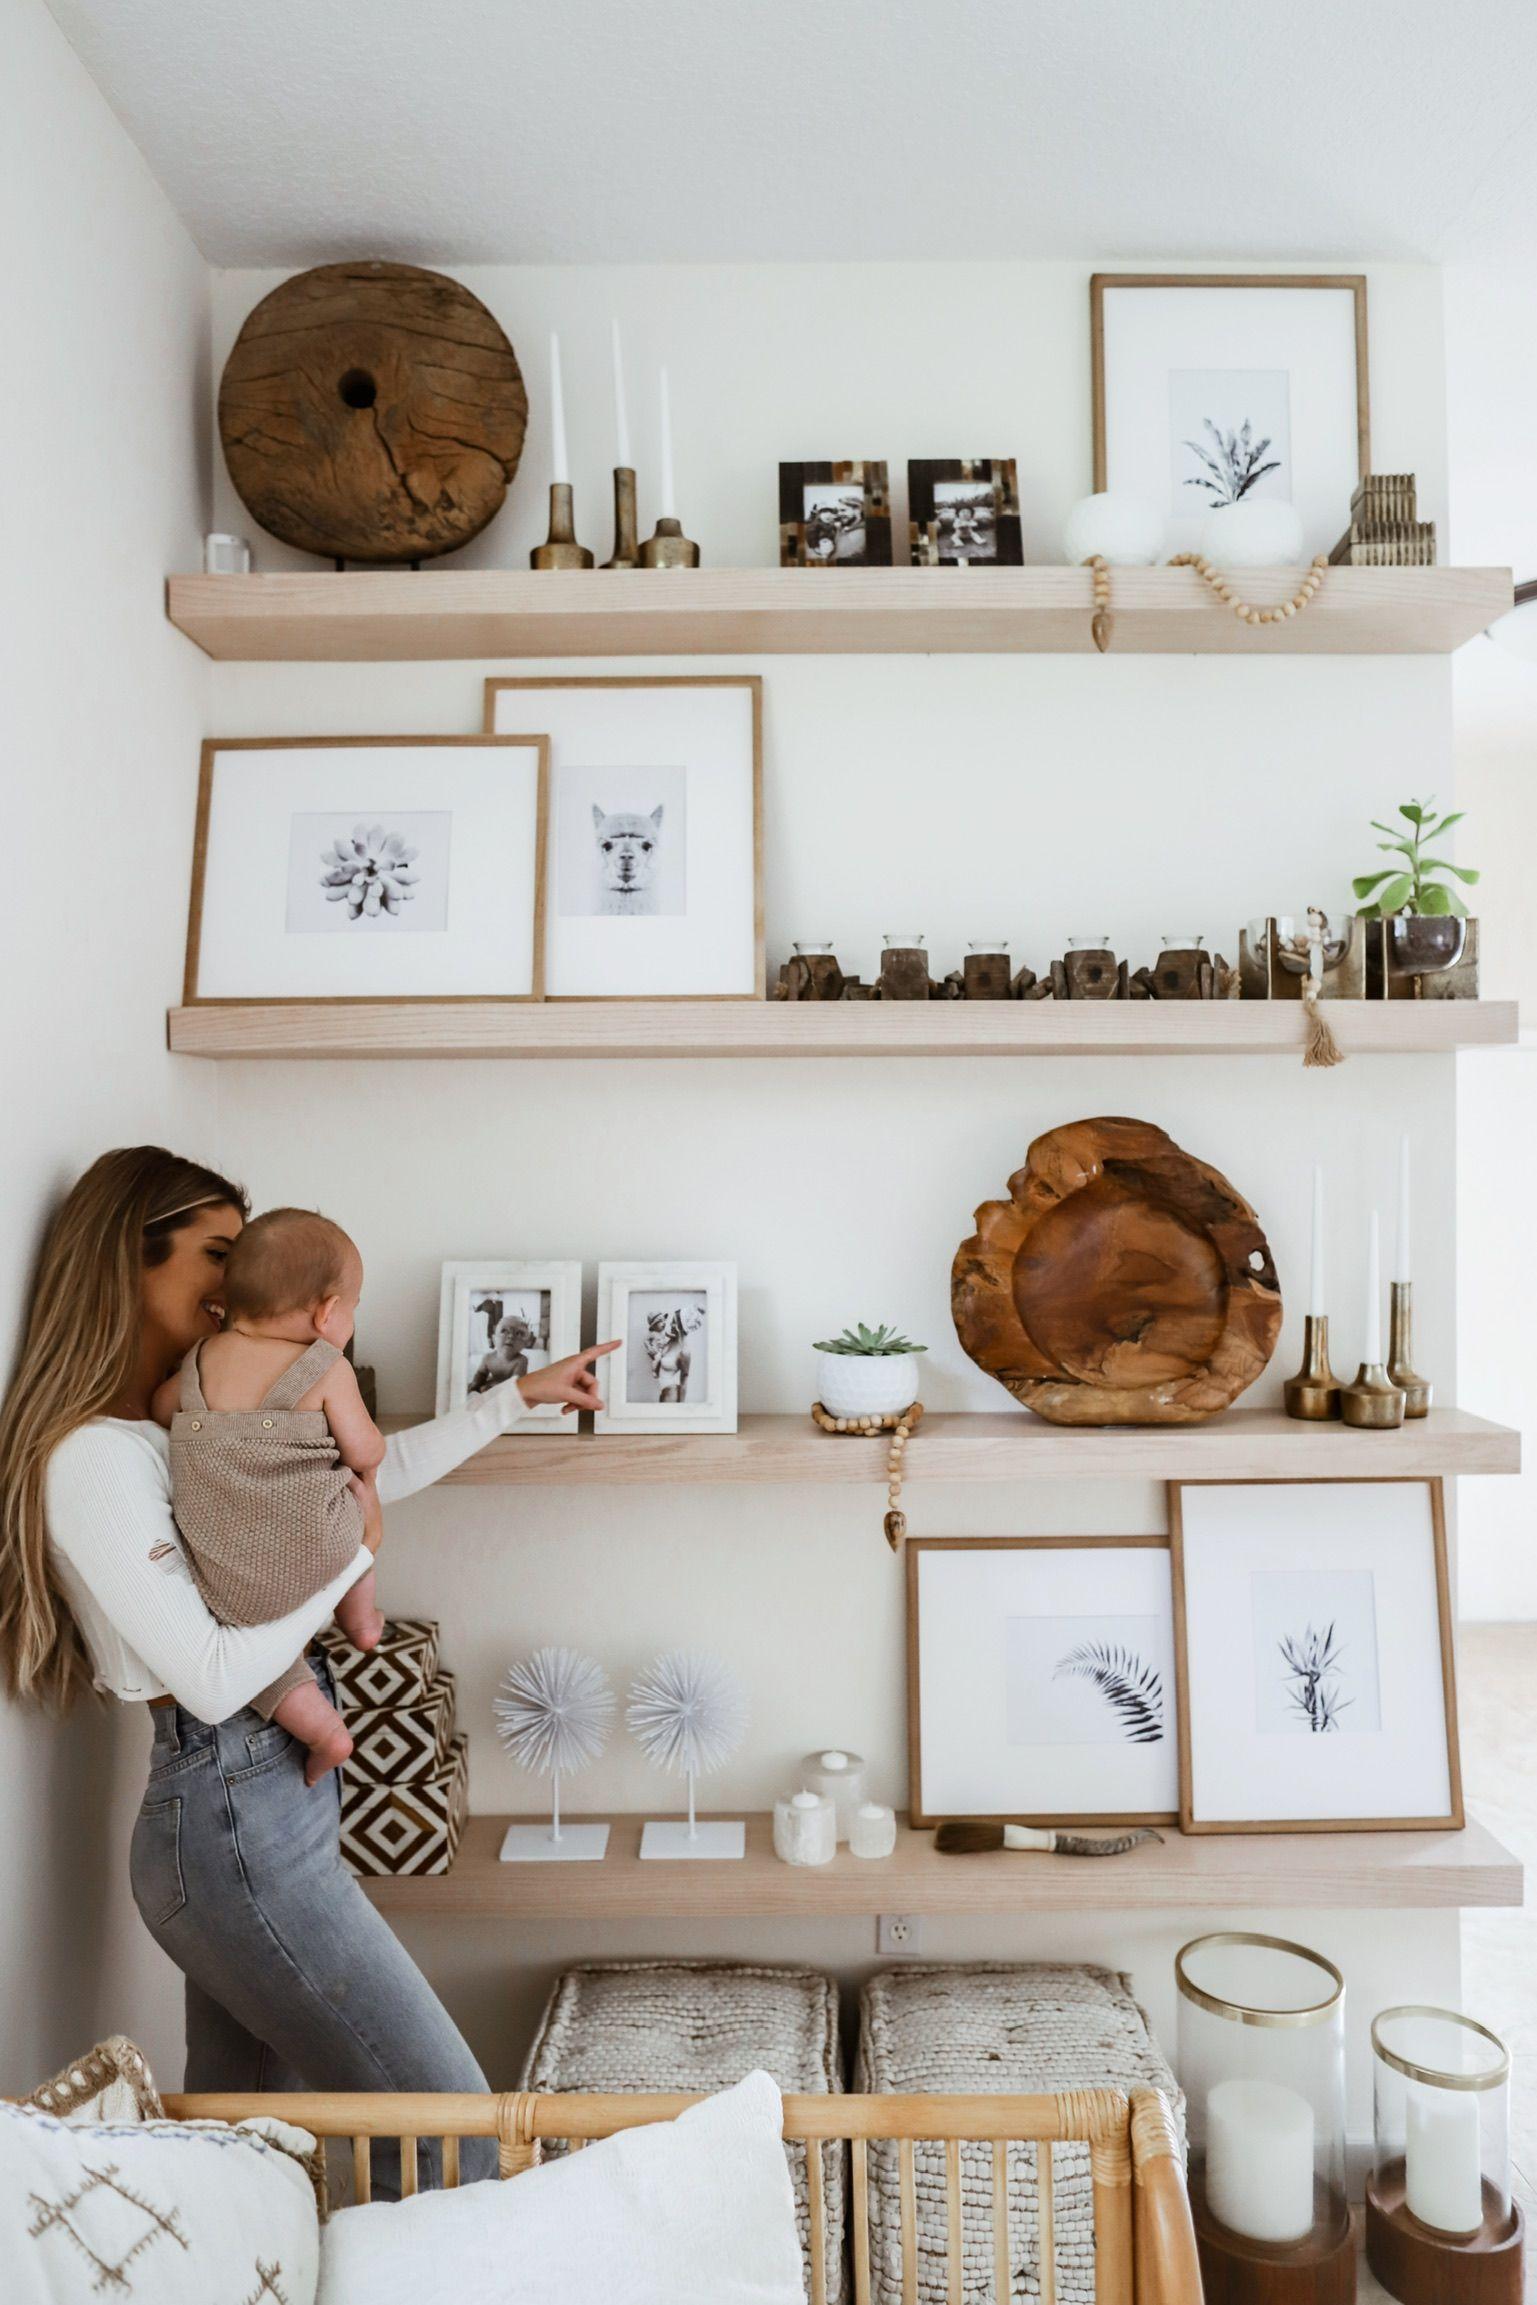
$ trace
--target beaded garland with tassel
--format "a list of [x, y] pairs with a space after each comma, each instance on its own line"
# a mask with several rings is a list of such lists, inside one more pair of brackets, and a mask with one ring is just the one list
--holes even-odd
[[[1261, 606], [1243, 600], [1226, 577], [1205, 555], [1186, 553], [1175, 556], [1167, 563], [1169, 567], [1192, 567], [1220, 602], [1230, 607], [1239, 620], [1253, 627], [1290, 621], [1311, 603], [1321, 588], [1330, 564], [1324, 555], [1315, 556], [1308, 571], [1288, 602]], [[1095, 648], [1102, 653], [1108, 649], [1113, 630], [1110, 600], [1110, 563], [1097, 553], [1082, 563], [1093, 571], [1093, 606], [1091, 633]]]

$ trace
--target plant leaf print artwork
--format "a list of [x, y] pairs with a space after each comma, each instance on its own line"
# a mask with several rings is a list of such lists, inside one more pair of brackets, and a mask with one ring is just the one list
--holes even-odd
[[1238, 504], [1266, 474], [1281, 470], [1279, 457], [1266, 457], [1273, 444], [1269, 434], [1256, 439], [1250, 419], [1246, 417], [1239, 428], [1225, 432], [1207, 416], [1202, 423], [1203, 440], [1186, 440], [1184, 444], [1204, 469], [1186, 478], [1185, 486], [1201, 490], [1215, 507]]
[[1341, 1650], [1332, 1622], [1320, 1630], [1309, 1624], [1301, 1635], [1289, 1635], [1279, 1643], [1289, 1701], [1305, 1721], [1311, 1733], [1327, 1733], [1339, 1728], [1341, 1715], [1354, 1701], [1343, 1693], [1344, 1683], [1340, 1668]]
[[1162, 1674], [1133, 1650], [1111, 1642], [1081, 1642], [1058, 1662], [1053, 1678], [1074, 1677], [1087, 1680], [1100, 1691], [1118, 1720], [1124, 1741], [1140, 1745], [1160, 1742], [1165, 1734]]
[[374, 919], [382, 912], [393, 917], [413, 899], [420, 875], [410, 869], [420, 852], [400, 831], [387, 831], [381, 823], [368, 826], [359, 823], [349, 836], [337, 835], [328, 849], [321, 851], [321, 882], [327, 904], [345, 903], [349, 920]]

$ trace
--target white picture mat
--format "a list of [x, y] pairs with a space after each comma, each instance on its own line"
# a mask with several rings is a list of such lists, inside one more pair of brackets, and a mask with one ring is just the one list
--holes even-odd
[[[622, 1346], [598, 1365], [606, 1406], [595, 1415], [594, 1432], [661, 1433], [734, 1433], [737, 1429], [737, 1275], [735, 1265], [718, 1263], [631, 1263], [601, 1262], [598, 1275], [598, 1341], [619, 1337]], [[707, 1297], [708, 1374], [706, 1398], [685, 1403], [629, 1402], [625, 1369], [628, 1356], [630, 1296], [661, 1290], [700, 1291]]]
[[756, 908], [755, 686], [745, 683], [725, 685], [495, 687], [494, 730], [549, 735], [551, 776], [549, 885], [553, 892], [570, 883], [559, 848], [588, 806], [570, 802], [569, 781], [611, 767], [656, 766], [687, 771], [685, 912], [637, 919], [562, 915], [558, 901], [546, 908], [546, 991], [547, 997], [755, 997], [758, 991]]
[[[379, 998], [530, 995], [534, 977], [539, 753], [536, 745], [358, 744], [215, 749], [212, 753], [196, 989], [198, 999]], [[286, 928], [292, 816], [334, 811], [370, 825], [397, 812], [451, 811], [448, 918], [443, 933], [380, 934], [358, 923], [356, 936], [292, 934]]]
[[[1448, 1816], [1454, 1807], [1443, 1686], [1432, 1494], [1424, 1482], [1320, 1483], [1183, 1487], [1180, 1492], [1184, 1567], [1191, 1814], [1196, 1823], [1366, 1820]], [[1349, 1571], [1370, 1573], [1375, 1586], [1379, 1731], [1349, 1735], [1277, 1736], [1258, 1727], [1250, 1578], [1256, 1573], [1312, 1570], [1324, 1578]]]
[[[441, 1273], [438, 1343], [436, 1414], [441, 1416], [467, 1404], [467, 1387], [463, 1372], [472, 1301], [483, 1289], [550, 1292], [550, 1360], [556, 1361], [580, 1350], [582, 1266], [580, 1260], [534, 1262], [487, 1259], [445, 1261]], [[558, 1403], [530, 1409], [509, 1429], [511, 1434], [575, 1426]]]
[[926, 1816], [1174, 1815], [1178, 1808], [1178, 1746], [1173, 1677], [1165, 1676], [1165, 1737], [1157, 1745], [1043, 1743], [1032, 1746], [1009, 1744], [1009, 1622], [1024, 1616], [1152, 1616], [1173, 1632], [1170, 1551], [1161, 1546], [973, 1548], [958, 1543], [919, 1550], [916, 1557], [918, 1690], [921, 1784], [912, 1789], [914, 1807]]
[[[1102, 294], [1105, 488], [1145, 498], [1166, 512], [1170, 494], [1170, 377], [1175, 371], [1287, 371], [1292, 501], [1303, 522], [1305, 554], [1326, 553], [1349, 523], [1351, 494], [1361, 476], [1357, 430], [1355, 298], [1351, 288], [1105, 288]], [[1193, 549], [1203, 513], [1199, 507], [1187, 516], [1169, 517], [1167, 553]]]

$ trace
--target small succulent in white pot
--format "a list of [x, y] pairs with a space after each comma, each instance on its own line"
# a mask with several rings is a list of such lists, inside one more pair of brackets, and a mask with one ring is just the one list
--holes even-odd
[[917, 1356], [927, 1349], [884, 1325], [873, 1329], [860, 1322], [837, 1337], [816, 1343], [818, 1400], [831, 1417], [867, 1417], [894, 1416], [912, 1405], [918, 1394]]

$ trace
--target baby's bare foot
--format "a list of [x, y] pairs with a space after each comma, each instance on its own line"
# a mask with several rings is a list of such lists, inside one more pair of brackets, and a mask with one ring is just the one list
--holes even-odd
[[354, 1645], [363, 1650], [370, 1650], [380, 1642], [385, 1624], [383, 1613], [375, 1609], [360, 1624], [354, 1635]]
[[305, 1769], [306, 1786], [313, 1786], [320, 1782], [326, 1774], [346, 1761], [353, 1751], [353, 1739], [339, 1720], [334, 1730], [325, 1737], [311, 1745]]

